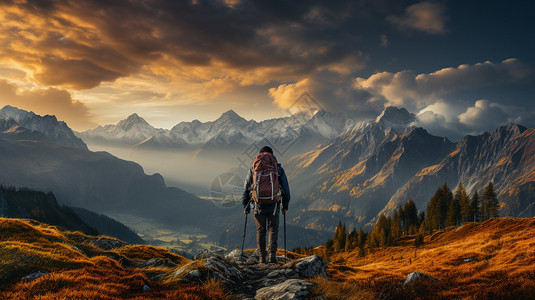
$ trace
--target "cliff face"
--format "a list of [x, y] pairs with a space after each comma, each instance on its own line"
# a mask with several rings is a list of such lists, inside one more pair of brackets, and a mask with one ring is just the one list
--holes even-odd
[[[453, 189], [462, 181], [468, 192], [479, 191], [489, 182], [493, 181], [501, 206], [501, 216], [532, 216], [535, 212], [535, 196], [531, 196], [535, 190], [535, 130], [512, 124], [501, 127], [491, 133], [486, 133], [476, 136], [467, 136], [457, 143], [453, 143], [445, 138], [430, 135], [423, 128], [407, 128], [405, 134], [398, 134], [394, 128], [385, 127], [384, 122], [370, 122], [359, 125], [343, 134], [329, 145], [293, 158], [287, 168], [292, 182], [301, 189], [296, 191], [303, 195], [301, 205], [305, 210], [330, 211], [337, 213], [339, 217], [353, 219], [362, 225], [372, 223], [381, 214], [389, 214], [399, 205], [413, 199], [419, 209], [425, 209], [427, 203], [437, 188], [445, 182]], [[313, 226], [320, 221], [317, 217], [306, 220], [302, 216], [299, 222]]]

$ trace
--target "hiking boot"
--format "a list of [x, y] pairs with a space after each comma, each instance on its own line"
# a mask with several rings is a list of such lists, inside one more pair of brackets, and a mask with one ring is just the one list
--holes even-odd
[[266, 255], [264, 254], [260, 254], [259, 257], [259, 263], [263, 264], [267, 263], [266, 259]]
[[271, 263], [275, 263], [275, 264], [279, 262], [277, 262], [276, 253], [270, 253], [269, 257], [269, 261], [267, 262]]

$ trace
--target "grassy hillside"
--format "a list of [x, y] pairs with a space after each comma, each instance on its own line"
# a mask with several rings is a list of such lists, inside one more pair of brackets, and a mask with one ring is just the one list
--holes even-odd
[[[426, 237], [424, 245], [418, 248], [413, 247], [415, 236], [408, 236], [397, 241], [396, 246], [380, 248], [363, 257], [359, 257], [357, 251], [334, 253], [329, 259], [331, 263], [328, 269], [329, 277], [338, 284], [330, 284], [323, 293], [327, 295], [329, 291], [338, 298], [343, 297], [348, 290], [366, 292], [374, 298], [480, 298], [484, 299], [507, 298], [531, 298], [535, 293], [535, 218], [518, 219], [512, 218], [492, 219], [482, 223], [469, 223], [461, 227], [450, 227]], [[402, 284], [408, 274], [415, 271], [426, 273], [442, 281], [418, 284], [402, 288]]]
[[[202, 286], [198, 284], [184, 282], [164, 283], [156, 282], [148, 279], [155, 274], [172, 272], [189, 261], [185, 258], [169, 252], [165, 249], [142, 245], [130, 246], [112, 238], [104, 237], [106, 241], [122, 245], [111, 250], [103, 250], [94, 244], [98, 237], [87, 236], [79, 232], [70, 232], [57, 227], [29, 220], [11, 219], [0, 218], [0, 299], [122, 299], [126, 298], [141, 299], [203, 299], [207, 298], [222, 299], [226, 296], [216, 283]], [[168, 260], [178, 265], [174, 267], [147, 267], [143, 264], [148, 260], [156, 258]], [[43, 269], [51, 273], [32, 281], [28, 281], [23, 277]], [[143, 285], [150, 286], [151, 292], [143, 292]]]

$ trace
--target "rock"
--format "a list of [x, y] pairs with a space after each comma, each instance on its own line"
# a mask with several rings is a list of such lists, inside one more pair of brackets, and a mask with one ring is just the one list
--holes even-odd
[[272, 300], [281, 299], [304, 299], [309, 297], [313, 294], [310, 290], [311, 287], [315, 286], [315, 284], [299, 279], [289, 279], [281, 283], [273, 286], [262, 288], [257, 291], [254, 299], [261, 300], [268, 299]]
[[221, 250], [210, 251], [208, 250], [204, 250], [193, 257], [193, 260], [197, 260], [204, 259], [211, 257], [221, 257], [221, 258], [225, 256], [225, 250]]
[[440, 280], [429, 275], [424, 273], [416, 272], [411, 272], [407, 277], [403, 285], [404, 286], [410, 285], [411, 284], [422, 280], [433, 281], [440, 281]]
[[169, 260], [165, 259], [151, 259], [147, 261], [144, 264], [145, 267], [175, 267], [178, 265], [173, 262]]
[[150, 292], [151, 290], [151, 288], [147, 285], [145, 284], [143, 287], [143, 292]]
[[228, 283], [242, 282], [243, 278], [243, 274], [239, 269], [232, 265], [227, 264], [221, 259], [217, 257], [211, 257], [205, 260], [205, 265], [213, 277], [218, 278]]
[[303, 258], [296, 261], [295, 270], [301, 278], [310, 278], [318, 275], [327, 278], [326, 267], [326, 261], [322, 258], [316, 255]]
[[99, 248], [103, 250], [112, 250], [123, 246], [127, 244], [126, 243], [119, 240], [110, 239], [101, 237], [91, 241], [92, 244]]
[[188, 273], [187, 277], [192, 280], [198, 280], [202, 277], [202, 273], [198, 270], [193, 270]]
[[286, 263], [290, 263], [292, 261], [286, 257], [282, 256], [277, 256], [276, 258], [278, 262], [282, 262], [286, 264]]
[[295, 274], [295, 271], [291, 269], [283, 269], [279, 270], [276, 270], [269, 273], [268, 273], [266, 277], [269, 278], [273, 278], [284, 277], [288, 278]]
[[225, 259], [235, 263], [239, 263], [241, 262], [248, 261], [251, 256], [245, 252], [243, 254], [243, 261], [242, 258], [242, 252], [240, 249], [237, 249], [233, 250], [229, 253], [225, 255]]
[[41, 277], [50, 273], [50, 272], [44, 270], [40, 270], [38, 271], [33, 273], [26, 276], [25, 279], [29, 280], [27, 281], [32, 281], [37, 279]]

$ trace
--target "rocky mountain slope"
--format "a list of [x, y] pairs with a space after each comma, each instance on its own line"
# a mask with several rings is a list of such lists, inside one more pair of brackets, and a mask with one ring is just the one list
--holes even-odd
[[[69, 128], [65, 122], [57, 120], [55, 116], [48, 115], [42, 116], [37, 115], [32, 112], [28, 112], [8, 105], [0, 109], [0, 122], [5, 121], [13, 121], [21, 127], [34, 131], [42, 133], [52, 141], [60, 145], [72, 147], [87, 150], [87, 147], [81, 139], [75, 136], [73, 131]], [[10, 127], [14, 127], [12, 123]]]
[[410, 197], [414, 199], [419, 207], [423, 207], [435, 191], [435, 187], [444, 182], [453, 187], [461, 181], [468, 191], [481, 190], [489, 181], [494, 183], [496, 193], [501, 203], [501, 215], [509, 216], [530, 217], [535, 215], [535, 198], [533, 194], [535, 186], [535, 129], [530, 129], [514, 124], [499, 128], [491, 133], [486, 133], [476, 136], [467, 136], [457, 143], [456, 147], [438, 163], [424, 168], [409, 180], [394, 194], [383, 212], [388, 212]]

